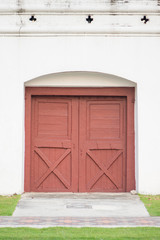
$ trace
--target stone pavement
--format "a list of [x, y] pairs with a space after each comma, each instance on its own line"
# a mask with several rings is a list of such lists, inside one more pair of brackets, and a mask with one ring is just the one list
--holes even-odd
[[32, 193], [25, 193], [21, 198], [19, 202], [13, 215], [18, 217], [22, 216], [29, 217], [36, 216], [43, 217], [148, 217], [149, 215], [144, 205], [140, 200], [138, 195], [132, 195], [129, 193], [67, 193]]
[[0, 217], [0, 227], [31, 227], [36, 228], [57, 227], [61, 227], [59, 226], [68, 227], [106, 227], [104, 228], [121, 227], [160, 227], [160, 217]]

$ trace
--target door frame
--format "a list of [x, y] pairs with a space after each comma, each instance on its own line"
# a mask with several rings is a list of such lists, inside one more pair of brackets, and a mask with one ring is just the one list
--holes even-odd
[[135, 189], [135, 145], [134, 122], [134, 113], [135, 91], [135, 87], [106, 87], [102, 88], [74, 87], [60, 88], [62, 87], [26, 87], [25, 90], [25, 165], [24, 188], [24, 192], [30, 192], [31, 170], [30, 172], [31, 166], [31, 110], [31, 106], [32, 96], [85, 96], [90, 97], [88, 96], [119, 97], [126, 97], [127, 106], [126, 113], [127, 113], [126, 118], [126, 176], [126, 193], [134, 189]]

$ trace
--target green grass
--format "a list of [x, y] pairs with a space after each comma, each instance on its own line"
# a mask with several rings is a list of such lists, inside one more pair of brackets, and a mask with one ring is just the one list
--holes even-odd
[[146, 207], [148, 211], [151, 216], [160, 216], [160, 195], [139, 195], [141, 200], [145, 205], [145, 207]]
[[23, 239], [23, 240], [27, 239], [31, 240], [34, 239], [39, 239], [48, 240], [46, 239], [62, 240], [66, 239], [67, 240], [74, 240], [72, 239], [79, 240], [110, 240], [108, 239], [115, 240], [125, 240], [129, 239], [136, 240], [142, 240], [140, 239], [147, 240], [159, 240], [160, 238], [160, 228], [108, 228], [110, 229], [104, 228], [64, 228], [56, 227], [54, 228], [45, 228], [41, 229], [25, 228], [1, 228], [0, 231], [0, 239]]
[[13, 214], [13, 210], [14, 211], [17, 204], [20, 198], [20, 195], [15, 195], [11, 196], [0, 196], [0, 216], [10, 216]]

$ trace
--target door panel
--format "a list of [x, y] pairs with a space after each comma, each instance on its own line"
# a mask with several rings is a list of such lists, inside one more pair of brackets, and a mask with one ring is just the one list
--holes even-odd
[[32, 102], [32, 147], [31, 178], [31, 191], [48, 192], [55, 192], [78, 191], [78, 131], [78, 98], [68, 98], [46, 97], [33, 97]]
[[79, 174], [80, 178], [79, 185], [79, 191], [84, 192], [116, 192], [125, 191], [125, 179], [126, 145], [126, 101], [125, 97], [111, 98], [89, 97], [91, 98], [81, 98], [80, 105], [80, 134], [79, 138], [80, 140], [79, 145], [80, 147], [79, 152], [80, 156], [79, 161]]

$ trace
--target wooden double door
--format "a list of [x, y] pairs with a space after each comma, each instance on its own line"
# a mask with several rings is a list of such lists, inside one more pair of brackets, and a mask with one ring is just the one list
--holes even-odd
[[30, 191], [41, 192], [121, 192], [126, 191], [126, 97], [87, 97], [83, 96], [77, 97], [71, 96], [33, 96], [31, 103], [31, 143], [30, 186]]

